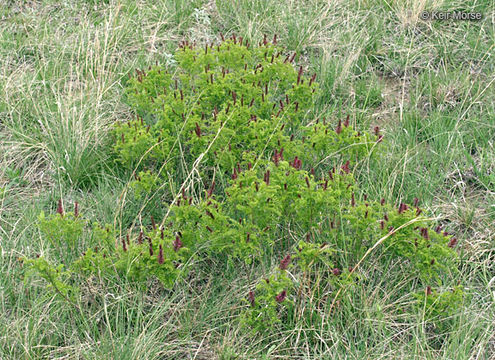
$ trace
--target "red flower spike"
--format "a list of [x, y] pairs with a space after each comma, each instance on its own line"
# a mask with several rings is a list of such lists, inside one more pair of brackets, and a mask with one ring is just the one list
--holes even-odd
[[249, 291], [248, 296], [248, 300], [251, 306], [254, 307], [255, 305], [255, 296], [253, 291]]
[[337, 268], [334, 268], [332, 271], [333, 275], [338, 276], [341, 274], [341, 270]]
[[62, 201], [63, 200], [59, 199], [57, 208], [56, 212], [62, 217], [64, 216], [64, 212], [63, 208]]
[[343, 125], [346, 127], [350, 126], [349, 125], [349, 121], [350, 117], [351, 116], [347, 115], [346, 120], [345, 120]]
[[380, 133], [380, 128], [377, 126], [376, 125], [374, 129], [374, 133], [377, 137]]
[[450, 248], [454, 248], [455, 247], [457, 243], [457, 239], [454, 237], [452, 238], [451, 238], [448, 244], [449, 249]]
[[214, 190], [215, 185], [215, 181], [213, 179], [211, 186], [207, 192], [207, 198], [211, 197]]
[[385, 204], [385, 200], [383, 197], [380, 201], [380, 205], [383, 206]]
[[291, 260], [291, 258], [290, 254], [287, 254], [282, 260], [279, 267], [280, 267], [281, 270], [286, 270]]
[[158, 260], [158, 264], [160, 264], [160, 265], [164, 263], [164, 261], [163, 248], [161, 244], [159, 246], [159, 253], [157, 258]]
[[341, 168], [344, 173], [349, 174], [350, 172], [349, 163], [350, 165], [349, 159]]
[[265, 174], [265, 176], [264, 181], [265, 181], [267, 186], [269, 186], [270, 178], [270, 170], [267, 170]]
[[432, 288], [429, 286], [427, 286], [426, 291], [426, 295], [428, 296], [432, 294]]
[[297, 85], [299, 85], [301, 81], [301, 77], [303, 72], [303, 68], [301, 65], [298, 72]]
[[286, 296], [286, 290], [283, 290], [281, 293], [276, 296], [276, 300], [278, 303], [282, 303], [285, 300]]
[[380, 222], [380, 227], [382, 231], [384, 228], [385, 223], [382, 219]]
[[342, 123], [340, 119], [338, 123], [338, 124], [335, 130], [336, 133], [339, 134], [342, 132]]
[[174, 241], [173, 246], [174, 251], [176, 252], [181, 248], [183, 247], [183, 243], [181, 241], [179, 236], [177, 235]]

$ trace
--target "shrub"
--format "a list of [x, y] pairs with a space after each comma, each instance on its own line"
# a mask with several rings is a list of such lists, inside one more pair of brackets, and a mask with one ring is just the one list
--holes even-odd
[[[88, 249], [75, 261], [67, 261], [70, 272], [65, 274], [118, 276], [141, 285], [156, 277], [166, 289], [173, 287], [178, 278], [187, 274], [197, 259], [215, 259], [219, 262], [257, 265], [283, 255], [283, 261], [266, 276], [261, 277], [249, 291], [242, 317], [244, 323], [259, 331], [269, 330], [273, 326], [293, 326], [296, 321], [316, 322], [326, 312], [333, 310], [340, 293], [360, 283], [358, 265], [380, 245], [385, 256], [376, 258], [384, 264], [390, 258], [399, 259], [416, 280], [412, 287], [438, 285], [456, 262], [455, 238], [432, 227], [417, 203], [396, 206], [361, 195], [353, 176], [353, 166], [371, 154], [375, 146], [383, 140], [377, 127], [373, 134], [355, 131], [349, 124], [349, 118], [332, 126], [321, 116], [312, 112], [313, 95], [319, 90], [314, 76], [304, 77], [303, 68], [293, 66], [294, 54], [284, 56], [282, 49], [265, 41], [254, 47], [234, 37], [217, 45], [207, 45], [201, 49], [187, 43], [181, 45], [175, 56], [178, 65], [172, 69], [154, 67], [146, 71], [138, 70], [136, 77], [130, 79], [126, 91], [127, 100], [137, 114], [135, 119], [124, 124], [117, 123], [113, 132], [115, 142], [114, 149], [118, 161], [136, 174], [132, 186], [137, 199], [151, 196], [165, 188], [172, 189], [171, 198], [161, 194], [168, 205], [163, 208], [161, 225], [151, 217], [151, 227], [132, 228], [117, 236], [111, 227], [88, 226], [78, 213], [64, 214], [62, 209], [51, 218], [40, 217], [40, 230], [63, 259], [72, 259], [68, 253], [85, 245], [81, 239], [90, 239]], [[52, 284], [57, 283], [49, 264], [29, 261], [33, 269]], [[191, 182], [191, 173], [199, 174], [200, 182]]]

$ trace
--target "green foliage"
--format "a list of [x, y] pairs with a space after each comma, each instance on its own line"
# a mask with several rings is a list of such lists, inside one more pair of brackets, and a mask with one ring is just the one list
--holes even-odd
[[[313, 112], [314, 95], [319, 91], [314, 77], [307, 78], [292, 65], [293, 56], [282, 54], [283, 50], [275, 45], [250, 46], [239, 39], [233, 38], [202, 49], [184, 43], [175, 54], [176, 68], [166, 69], [156, 66], [130, 79], [126, 91], [127, 101], [137, 114], [136, 119], [116, 126], [113, 131], [116, 160], [137, 175], [131, 185], [138, 203], [158, 194], [155, 210], [164, 218], [159, 226], [151, 216], [151, 227], [144, 225], [117, 234], [111, 226], [103, 228], [96, 223], [90, 228], [77, 212], [64, 214], [60, 204], [56, 214], [48, 218], [40, 216], [40, 231], [60, 253], [72, 272], [81, 276], [98, 275], [101, 279], [118, 278], [137, 284], [145, 289], [150, 279], [158, 279], [164, 288], [170, 288], [197, 264], [203, 262], [271, 267], [270, 260], [288, 253], [271, 276], [259, 278], [248, 295], [248, 305], [242, 312], [242, 321], [257, 331], [266, 332], [275, 327], [293, 328], [300, 320], [310, 327], [322, 320], [325, 311], [335, 311], [337, 301], [348, 301], [341, 294], [354, 288], [362, 280], [356, 267], [380, 245], [381, 256], [373, 258], [384, 272], [391, 260], [398, 261], [416, 279], [410, 286], [440, 285], [456, 263], [455, 239], [432, 229], [417, 201], [412, 205], [401, 203], [398, 207], [360, 194], [353, 172], [354, 166], [369, 156], [383, 140], [377, 127], [374, 133], [358, 132], [350, 126], [349, 117], [333, 126]], [[76, 260], [67, 253], [84, 245], [88, 249]], [[53, 271], [38, 266], [41, 277], [55, 279]], [[162, 196], [166, 188], [174, 198]], [[190, 181], [189, 174], [197, 176], [198, 182]], [[206, 192], [203, 184], [211, 184]]]
[[[267, 43], [261, 46], [253, 46], [234, 37], [216, 46], [206, 45], [203, 50], [184, 43], [175, 55], [176, 67], [170, 71], [157, 66], [145, 71], [137, 70], [137, 76], [130, 79], [125, 93], [129, 104], [137, 112], [137, 118], [124, 124], [117, 123], [114, 132], [114, 149], [118, 159], [124, 166], [141, 169], [147, 168], [162, 178], [162, 182], [169, 181], [163, 174], [172, 171], [175, 182], [180, 183], [185, 179], [181, 175], [189, 172], [198, 158], [204, 165], [200, 170], [203, 175], [212, 168], [218, 168], [223, 173], [230, 172], [245, 159], [245, 153], [253, 154], [258, 158], [270, 159], [275, 149], [283, 149], [287, 157], [297, 157], [316, 168], [323, 165], [336, 164], [343, 159], [354, 161], [370, 154], [377, 139], [376, 135], [362, 134], [352, 130], [347, 121], [343, 126], [340, 121], [335, 130], [323, 119], [304, 127], [307, 119], [314, 119], [313, 104], [318, 92], [318, 85], [315, 81], [316, 74], [310, 78], [304, 75], [302, 66], [297, 71], [292, 62], [294, 57], [289, 54], [285, 56], [281, 48]], [[141, 176], [144, 190], [151, 184]]]
[[293, 294], [294, 288], [294, 284], [288, 276], [286, 271], [279, 269], [269, 277], [260, 280], [256, 287], [255, 291], [251, 291], [248, 295], [248, 299], [246, 300], [249, 304], [249, 311], [244, 312], [242, 321], [255, 331], [264, 332], [272, 328], [276, 325], [287, 319], [288, 314], [294, 306]]
[[415, 307], [418, 312], [423, 315], [423, 318], [427, 325], [432, 327], [435, 332], [440, 333], [444, 333], [449, 330], [455, 316], [462, 307], [466, 300], [466, 295], [463, 290], [462, 286], [457, 286], [449, 291], [438, 291], [427, 286], [426, 290], [413, 294], [416, 300]]
[[85, 224], [85, 220], [79, 216], [72, 212], [64, 213], [60, 203], [58, 212], [47, 217], [42, 211], [38, 218], [38, 227], [43, 237], [48, 241], [59, 257], [65, 261], [70, 261], [74, 255], [74, 251], [80, 243], [82, 237]]
[[47, 287], [52, 290], [66, 300], [74, 298], [78, 290], [77, 288], [69, 284], [68, 281], [71, 275], [71, 271], [64, 270], [64, 265], [62, 264], [55, 266], [48, 262], [44, 257], [41, 256], [33, 259], [23, 258], [23, 261], [28, 270], [26, 272], [26, 280], [33, 276], [38, 276], [44, 279], [47, 283]]

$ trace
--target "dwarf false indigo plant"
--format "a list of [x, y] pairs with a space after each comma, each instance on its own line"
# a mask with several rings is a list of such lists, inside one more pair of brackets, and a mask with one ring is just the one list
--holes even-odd
[[[61, 201], [54, 216], [40, 215], [40, 230], [72, 273], [85, 276], [97, 274], [106, 278], [114, 277], [139, 284], [147, 284], [150, 279], [158, 279], [164, 287], [171, 288], [198, 258], [258, 265], [268, 268], [267, 274], [252, 282], [244, 298], [246, 306], [241, 317], [244, 324], [264, 333], [275, 327], [293, 327], [301, 318], [311, 327], [324, 317], [324, 312], [334, 311], [336, 301], [344, 300], [343, 292], [360, 284], [359, 263], [378, 244], [386, 256], [375, 257], [385, 267], [388, 259], [398, 260], [416, 278], [411, 288], [441, 288], [443, 277], [455, 269], [457, 240], [453, 236], [432, 228], [416, 198], [412, 204], [389, 204], [383, 199], [370, 199], [361, 193], [353, 175], [354, 166], [384, 141], [377, 126], [372, 133], [356, 131], [350, 124], [350, 119], [331, 119], [313, 112], [313, 100], [318, 91], [317, 75], [307, 75], [303, 67], [294, 65], [295, 54], [286, 52], [274, 42], [270, 44], [265, 38], [257, 47], [235, 36], [219, 43], [199, 47], [185, 42], [180, 45], [174, 57], [178, 61], [171, 68], [157, 66], [138, 71], [128, 80], [125, 92], [127, 102], [135, 112], [135, 118], [126, 122], [117, 122], [113, 130], [114, 153], [118, 161], [136, 174], [131, 186], [137, 201], [145, 201], [158, 192], [157, 208], [165, 210], [168, 217], [161, 223], [148, 213], [149, 226], [143, 225], [117, 233], [111, 226], [87, 225], [77, 206], [72, 213], [65, 213]], [[429, 291], [415, 300], [427, 304], [431, 313], [448, 309], [446, 304], [453, 296]], [[62, 283], [57, 283], [57, 267], [39, 260], [31, 262], [35, 270], [64, 294]], [[191, 171], [202, 181], [187, 187], [179, 186]], [[265, 261], [277, 258], [275, 266]], [[460, 288], [454, 297], [463, 297]], [[73, 278], [65, 276], [64, 285]]]
[[[340, 159], [355, 161], [359, 157], [367, 156], [375, 146], [378, 136], [357, 132], [350, 127], [348, 121], [337, 123], [323, 118], [314, 121], [312, 102], [319, 90], [315, 74], [306, 75], [303, 66], [294, 66], [294, 54], [286, 54], [280, 46], [264, 41], [258, 46], [253, 46], [240, 38], [232, 37], [216, 45], [207, 43], [203, 48], [183, 42], [174, 56], [178, 63], [172, 68], [152, 67], [147, 70], [137, 70], [135, 76], [129, 79], [126, 89], [127, 102], [136, 111], [136, 118], [125, 123], [117, 122], [114, 129], [115, 153], [121, 164], [142, 171], [153, 172], [153, 176], [137, 175], [135, 189], [139, 197], [143, 191], [151, 192], [155, 185], [173, 180], [180, 184], [182, 179], [179, 174], [188, 174], [189, 166], [201, 155], [205, 170], [217, 166], [222, 173], [236, 175], [236, 167], [243, 162], [245, 153], [252, 153], [258, 158], [269, 159], [277, 149], [276, 159], [297, 157], [317, 170]], [[175, 176], [164, 176], [173, 172]]]

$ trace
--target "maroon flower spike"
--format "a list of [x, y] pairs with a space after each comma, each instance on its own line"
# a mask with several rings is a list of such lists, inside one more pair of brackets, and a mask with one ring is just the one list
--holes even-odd
[[380, 128], [377, 126], [376, 125], [374, 129], [374, 133], [377, 137], [380, 133]]
[[419, 200], [416, 196], [413, 201], [413, 205], [414, 207], [418, 207], [419, 203]]
[[207, 194], [207, 198], [211, 197], [212, 194], [214, 190], [215, 185], [215, 181], [213, 179], [211, 186], [208, 191]]
[[159, 253], [157, 259], [158, 257], [158, 262], [160, 265], [164, 263], [164, 258], [162, 245], [160, 243], [159, 248]]
[[211, 233], [214, 231], [208, 226], [206, 226], [206, 229]]
[[310, 188], [310, 184], [308, 176], [307, 178], [306, 176], [305, 180], [308, 188]]
[[349, 159], [341, 168], [344, 173], [349, 174], [350, 172], [349, 163], [350, 165]]
[[380, 227], [383, 231], [385, 223], [382, 219], [380, 222]]
[[355, 207], [355, 197], [354, 193], [352, 193], [351, 198], [351, 206], [354, 207]]
[[422, 210], [418, 207], [416, 210], [416, 216], [419, 216], [422, 212]]
[[74, 204], [74, 216], [77, 217], [79, 216], [78, 202], [76, 201]]
[[345, 120], [343, 125], [346, 127], [350, 126], [349, 125], [349, 121], [350, 117], [348, 114], [346, 119], [347, 120]]
[[143, 242], [143, 233], [141, 230], [140, 232], [137, 240], [138, 244], [142, 244]]
[[255, 296], [253, 291], [249, 291], [248, 296], [248, 300], [251, 306], [254, 307], [255, 305]]
[[274, 152], [273, 161], [277, 167], [279, 164], [280, 160], [283, 160], [282, 155], [282, 153], [283, 149], [282, 149], [279, 154], [276, 149]]
[[385, 203], [385, 199], [383, 197], [380, 202], [380, 204], [382, 207]]
[[432, 290], [430, 286], [427, 286], [426, 291], [426, 295], [428, 296], [432, 294]]
[[336, 133], [339, 134], [342, 132], [342, 123], [340, 119], [338, 123], [338, 124], [335, 130]]
[[156, 223], [153, 216], [151, 214], [151, 221], [152, 227], [155, 231], [156, 229]]
[[250, 239], [250, 233], [247, 233], [246, 242], [247, 243], [249, 243]]
[[291, 260], [291, 258], [290, 254], [287, 254], [282, 260], [279, 267], [280, 267], [281, 270], [286, 270]]
[[122, 238], [122, 244], [124, 253], [125, 252], [127, 251], [127, 245], [125, 239], [126, 238]]
[[237, 170], [235, 167], [232, 175], [232, 177], [231, 175], [232, 180], [236, 180], [238, 176], [237, 171]]
[[150, 238], [149, 241], [149, 255], [152, 256], [153, 256], [153, 248], [152, 243]]
[[337, 268], [334, 268], [332, 271], [333, 275], [338, 276], [341, 274], [341, 270]]
[[196, 123], [195, 130], [194, 130], [197, 136], [200, 137], [201, 137], [201, 130], [198, 123]]
[[278, 303], [282, 303], [285, 300], [286, 296], [286, 290], [283, 290], [281, 293], [276, 296], [276, 300]]
[[457, 239], [454, 237], [452, 238], [451, 238], [448, 244], [448, 247], [453, 248], [455, 247], [457, 243]]
[[265, 173], [264, 177], [264, 181], [265, 181], [267, 186], [269, 185], [270, 177], [270, 170], [267, 170]]
[[297, 170], [300, 170], [302, 166], [302, 161], [296, 156], [293, 161], [293, 163], [289, 164]]
[[428, 240], [429, 238], [428, 229], [426, 228], [421, 228], [420, 231], [422, 237]]
[[174, 241], [173, 246], [174, 251], [176, 252], [181, 248], [183, 247], [183, 243], [181, 241], [179, 236], [177, 235]]
[[297, 85], [299, 85], [301, 81], [301, 77], [303, 72], [303, 68], [304, 67], [300, 66], [298, 74], [297, 83]]
[[59, 199], [57, 208], [56, 212], [62, 216], [62, 217], [64, 216], [64, 212], [63, 208], [62, 201], [63, 200]]
[[401, 214], [406, 211], [408, 210], [408, 206], [406, 204], [402, 203], [399, 205], [399, 209], [398, 210], [399, 214]]
[[384, 214], [384, 219], [385, 221], [389, 221], [388, 215], [386, 214]]

